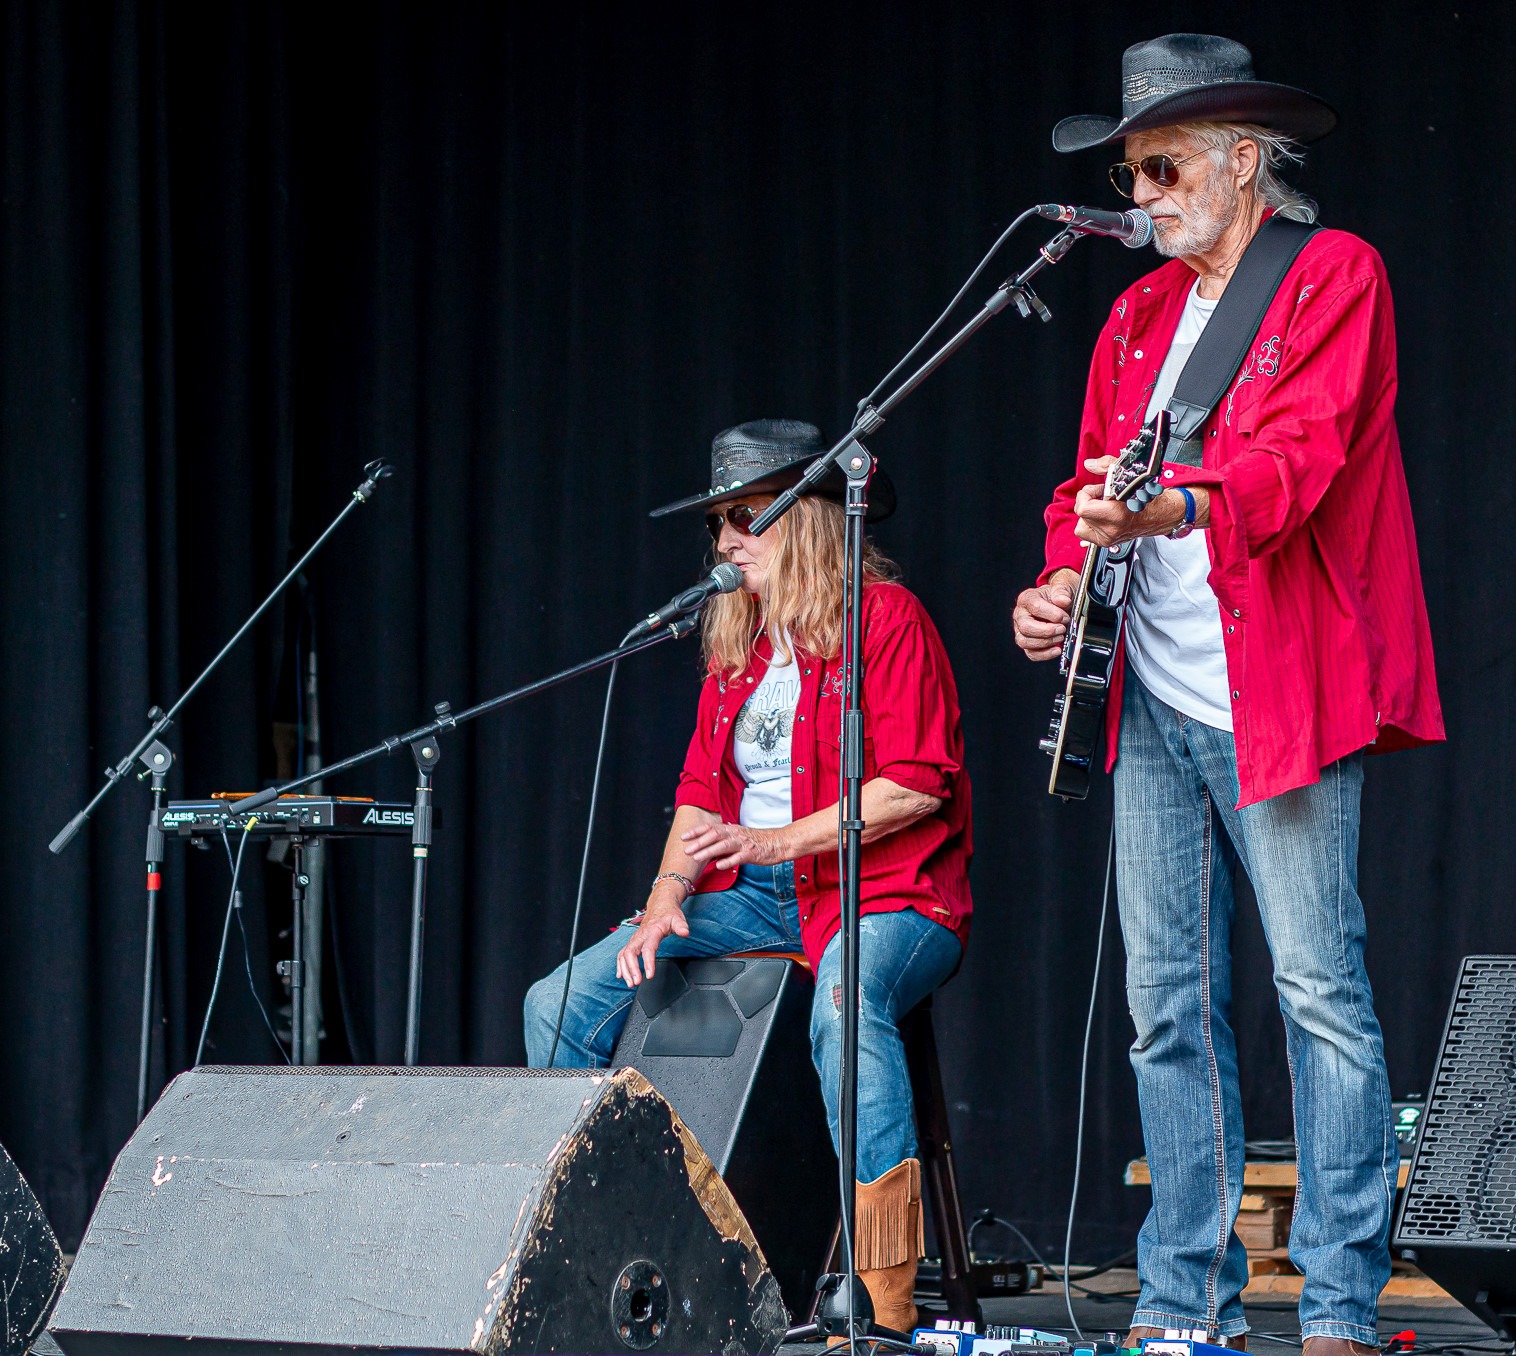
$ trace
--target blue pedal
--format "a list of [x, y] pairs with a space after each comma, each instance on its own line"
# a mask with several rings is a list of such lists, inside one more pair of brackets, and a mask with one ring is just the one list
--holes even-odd
[[1208, 1343], [1201, 1339], [1180, 1336], [1177, 1332], [1171, 1337], [1167, 1331], [1162, 1338], [1148, 1339], [1142, 1343], [1142, 1356], [1237, 1356], [1236, 1349]]

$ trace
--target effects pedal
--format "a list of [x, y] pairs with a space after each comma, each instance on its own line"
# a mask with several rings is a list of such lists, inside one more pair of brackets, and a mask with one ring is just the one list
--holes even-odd
[[912, 1335], [912, 1346], [937, 1356], [1119, 1356], [1123, 1351], [1120, 1334], [1108, 1333], [1101, 1339], [1070, 1340], [1056, 1333], [1030, 1328], [988, 1324], [983, 1334], [978, 1333], [973, 1324], [941, 1320], [932, 1328], [917, 1328]]
[[1230, 1356], [1236, 1356], [1235, 1349], [1206, 1342], [1207, 1333], [1203, 1329], [1187, 1330], [1165, 1330], [1163, 1337], [1145, 1340], [1142, 1345], [1142, 1356]]

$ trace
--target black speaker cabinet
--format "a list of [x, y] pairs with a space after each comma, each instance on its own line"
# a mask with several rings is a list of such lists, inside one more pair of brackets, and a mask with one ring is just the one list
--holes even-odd
[[50, 1226], [31, 1189], [4, 1148], [0, 1146], [0, 1354], [16, 1356], [26, 1352], [43, 1327], [63, 1277], [63, 1257]]
[[430, 1353], [775, 1351], [787, 1326], [779, 1292], [743, 1217], [706, 1156], [666, 1103], [634, 1069], [608, 1073], [498, 1069], [221, 1068], [193, 1070], [172, 1082], [116, 1161], [47, 1330], [68, 1356], [158, 1356], [173, 1348], [206, 1356], [301, 1356], [381, 1348]]
[[838, 1173], [817, 1078], [810, 1057], [809, 1020], [813, 986], [808, 974], [782, 957], [735, 957], [715, 959], [659, 961], [652, 980], [643, 981], [614, 1055], [613, 1067], [635, 1067], [665, 1096], [711, 1158], [749, 1222], [793, 1314], [804, 1315], [811, 1307], [816, 1279], [824, 1267], [839, 1208]]
[[1493, 1328], [1516, 1337], [1516, 956], [1471, 956], [1464, 959], [1457, 980], [1393, 1240], [1418, 1267]]

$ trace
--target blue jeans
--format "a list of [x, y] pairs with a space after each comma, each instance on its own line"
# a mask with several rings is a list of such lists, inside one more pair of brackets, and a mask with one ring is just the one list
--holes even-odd
[[[861, 919], [857, 1180], [871, 1182], [917, 1152], [911, 1090], [898, 1020], [950, 976], [960, 959], [961, 947], [954, 933], [908, 908], [897, 912], [868, 914]], [[690, 936], [665, 938], [657, 957], [705, 957], [746, 950], [801, 950], [793, 864], [772, 867], [743, 866], [731, 890], [696, 895], [685, 904]], [[635, 929], [626, 923], [575, 958], [569, 997], [554, 1063], [557, 1067], [604, 1067], [609, 1063], [635, 994], [615, 973], [615, 957]], [[836, 1148], [840, 1049], [840, 935], [826, 947], [816, 978], [811, 1020], [812, 1057], [819, 1076], [833, 1142]], [[529, 989], [524, 1011], [528, 1064], [546, 1066], [563, 990], [563, 965]]]
[[1290, 1237], [1290, 1258], [1305, 1276], [1300, 1305], [1301, 1335], [1341, 1337], [1377, 1345], [1377, 1298], [1389, 1274], [1388, 1238], [1399, 1162], [1381, 1037], [1364, 964], [1365, 919], [1356, 884], [1363, 754], [1353, 754], [1323, 769], [1320, 781], [1236, 811], [1239, 789], [1233, 735], [1185, 717], [1151, 695], [1128, 667], [1114, 791], [1120, 913], [1127, 954], [1127, 993], [1137, 1035], [1132, 1049], [1154, 1200], [1137, 1242], [1141, 1293], [1132, 1324], [1165, 1328], [1214, 1327], [1228, 1337], [1247, 1331], [1240, 1294], [1248, 1278], [1245, 1250], [1232, 1229], [1243, 1186], [1244, 1143], [1234, 1035], [1230, 1023], [1233, 866], [1240, 859], [1256, 893], [1285, 1025], [1299, 1156], [1299, 1183]]

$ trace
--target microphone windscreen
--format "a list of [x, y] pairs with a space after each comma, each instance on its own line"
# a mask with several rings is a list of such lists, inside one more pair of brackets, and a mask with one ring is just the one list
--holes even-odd
[[1134, 231], [1131, 237], [1122, 239], [1127, 248], [1141, 248], [1150, 243], [1154, 234], [1154, 224], [1150, 215], [1142, 209], [1130, 209], [1125, 214], [1133, 223]]
[[742, 573], [738, 566], [730, 562], [722, 562], [714, 567], [710, 574], [710, 579], [718, 585], [718, 591], [723, 594], [735, 591], [740, 585], [742, 581]]

